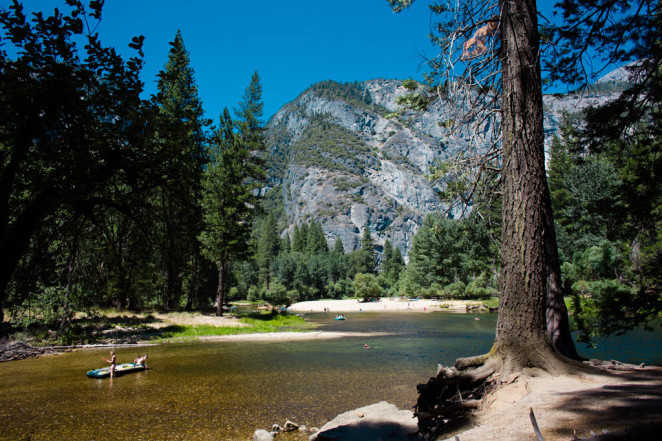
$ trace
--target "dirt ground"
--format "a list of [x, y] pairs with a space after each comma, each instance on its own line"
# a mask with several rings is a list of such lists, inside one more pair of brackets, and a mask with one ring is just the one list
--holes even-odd
[[[636, 440], [657, 439], [658, 434], [651, 439], [642, 434], [627, 434], [617, 437], [617, 433], [630, 429], [659, 431], [662, 426], [662, 369], [657, 367], [647, 367], [612, 373], [552, 376], [543, 372], [529, 372], [519, 377], [487, 399], [484, 407], [469, 424], [472, 426], [458, 435], [461, 441], [536, 440], [530, 416], [531, 409], [545, 441], [581, 439], [631, 439]], [[448, 440], [456, 440], [452, 436]]]
[[[662, 368], [650, 367], [613, 373], [552, 376], [543, 372], [533, 371], [508, 379], [511, 383], [486, 398], [482, 408], [462, 426], [440, 437], [446, 441], [533, 441], [537, 439], [533, 428], [531, 416], [532, 411], [544, 441], [589, 440], [593, 441], [638, 440], [658, 440], [662, 424]], [[392, 405], [382, 402], [343, 413], [322, 427], [320, 433], [312, 437], [318, 440], [355, 440], [374, 441], [388, 439], [420, 439], [413, 435], [417, 427], [411, 410], [399, 410]]]

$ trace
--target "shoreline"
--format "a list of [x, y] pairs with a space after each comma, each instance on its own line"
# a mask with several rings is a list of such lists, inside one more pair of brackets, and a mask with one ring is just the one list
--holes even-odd
[[[178, 337], [154, 341], [142, 339], [139, 335], [132, 338], [108, 335], [97, 343], [85, 344], [42, 346], [32, 346], [29, 342], [7, 341], [0, 347], [0, 362], [55, 354], [73, 350], [120, 347], [133, 347], [192, 342], [255, 342], [298, 341], [349, 338], [366, 338], [389, 335], [388, 333], [327, 331], [313, 329], [308, 330], [243, 333], [239, 334]], [[482, 303], [478, 301], [404, 300], [385, 298], [371, 302], [363, 302], [356, 299], [338, 300], [318, 300], [295, 303], [288, 308], [288, 312], [295, 314], [312, 313], [358, 313], [362, 312], [415, 313], [443, 312], [458, 313], [466, 313], [469, 307], [479, 307]], [[247, 327], [234, 316], [216, 316], [204, 314], [176, 313], [169, 314], [155, 313], [110, 313], [109, 317], [125, 317], [151, 320], [148, 324], [142, 323], [146, 328], [156, 330], [172, 325], [202, 325], [220, 327]], [[131, 325], [116, 325], [103, 332], [109, 334], [116, 331], [130, 333], [135, 331]], [[22, 347], [19, 354], [13, 354], [12, 345], [17, 343], [26, 344], [33, 349]]]
[[443, 311], [462, 312], [466, 311], [468, 307], [479, 307], [483, 303], [479, 301], [461, 300], [431, 300], [427, 299], [413, 300], [408, 301], [391, 298], [385, 298], [372, 302], [363, 302], [356, 299], [340, 300], [319, 300], [299, 302], [291, 305], [287, 311], [300, 313], [319, 312], [342, 313], [351, 312], [418, 312], [422, 313]]

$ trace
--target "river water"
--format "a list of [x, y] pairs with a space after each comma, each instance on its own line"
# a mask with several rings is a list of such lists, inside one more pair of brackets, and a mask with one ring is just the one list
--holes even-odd
[[[331, 314], [311, 315], [308, 319], [322, 324], [324, 330], [383, 332], [390, 334], [379, 337], [269, 343], [252, 342], [182, 343], [143, 348], [117, 348], [118, 363], [132, 361], [140, 352], [149, 352], [149, 370], [112, 379], [87, 379], [86, 370], [106, 365], [101, 359], [109, 354], [107, 349], [87, 349], [59, 355], [0, 364], [0, 439], [25, 440], [248, 440], [257, 428], [269, 429], [273, 423], [284, 424], [286, 419], [312, 427], [319, 426], [339, 413], [383, 400], [391, 402], [402, 408], [411, 408], [416, 399], [416, 385], [435, 375], [437, 363], [449, 365], [457, 358], [487, 352], [493, 340], [496, 314], [411, 313], [365, 313], [347, 314], [347, 321], [334, 321]], [[598, 351], [581, 350], [583, 355], [638, 363], [661, 364], [662, 333], [637, 332], [619, 339], [620, 354], [611, 342], [599, 342]]]

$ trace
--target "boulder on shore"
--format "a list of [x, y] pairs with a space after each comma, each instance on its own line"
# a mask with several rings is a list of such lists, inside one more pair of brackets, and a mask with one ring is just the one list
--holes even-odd
[[381, 441], [410, 439], [415, 440], [413, 436], [418, 430], [417, 421], [411, 411], [398, 409], [394, 404], [383, 401], [374, 404], [340, 414], [320, 428], [320, 431], [312, 435], [308, 440], [325, 441], [357, 440], [368, 441]]

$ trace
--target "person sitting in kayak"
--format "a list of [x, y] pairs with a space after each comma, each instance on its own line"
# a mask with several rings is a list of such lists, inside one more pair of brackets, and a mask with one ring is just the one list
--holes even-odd
[[115, 352], [114, 351], [110, 351], [110, 360], [104, 358], [104, 361], [110, 363], [110, 378], [112, 378], [115, 376], [116, 360]]
[[138, 356], [134, 361], [135, 364], [137, 365], [141, 365], [147, 369], [146, 362], [148, 355], [146, 354], [142, 356]]

